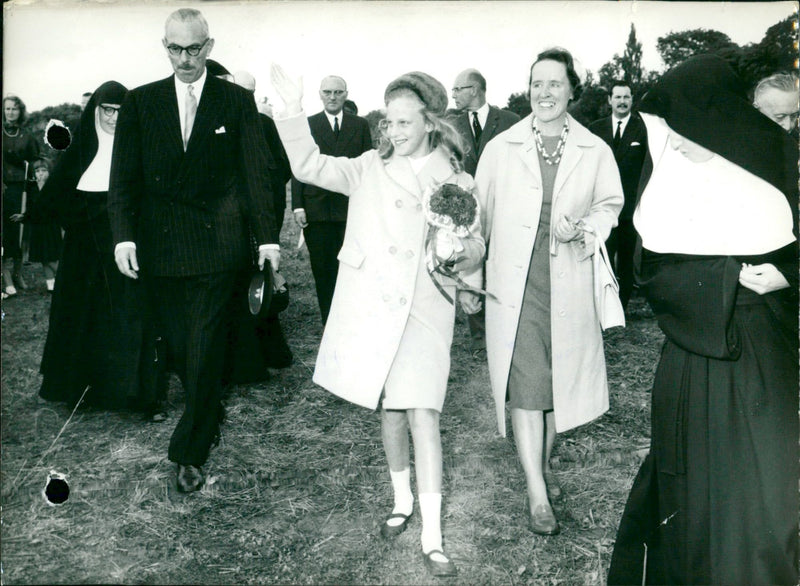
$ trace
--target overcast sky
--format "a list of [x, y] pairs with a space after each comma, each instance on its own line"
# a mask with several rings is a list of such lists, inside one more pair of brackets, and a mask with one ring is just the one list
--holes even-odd
[[632, 22], [643, 45], [643, 65], [659, 71], [664, 67], [655, 49], [656, 39], [668, 32], [707, 27], [724, 32], [739, 44], [760, 41], [767, 28], [797, 10], [794, 2], [744, 3], [708, 2], [533, 2], [465, 1], [442, 2], [276, 1], [206, 2], [55, 0], [13, 0], [4, 3], [3, 92], [20, 95], [30, 111], [66, 102], [78, 103], [83, 93], [112, 78], [131, 88], [172, 74], [161, 40], [165, 18], [177, 7], [190, 6], [200, 9], [208, 20], [215, 43], [211, 56], [232, 71], [246, 69], [257, 77], [257, 97], [267, 95], [273, 103], [279, 100], [269, 84], [268, 71], [272, 60], [282, 65], [291, 74], [303, 76], [306, 91], [305, 108], [309, 113], [321, 109], [317, 91], [322, 76], [335, 73], [347, 79], [351, 98], [357, 102], [361, 114], [382, 107], [383, 90], [389, 81], [406, 71], [423, 70], [438, 78], [449, 89], [460, 70], [475, 66], [487, 77], [489, 102], [504, 106], [510, 93], [525, 90], [529, 65], [538, 51], [556, 44], [565, 47], [590, 70], [595, 71], [617, 53], [622, 53]]

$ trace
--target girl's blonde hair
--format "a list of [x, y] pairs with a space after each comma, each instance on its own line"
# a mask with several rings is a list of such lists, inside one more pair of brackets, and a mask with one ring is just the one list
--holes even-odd
[[[464, 147], [463, 140], [459, 132], [445, 118], [430, 111], [417, 94], [409, 88], [402, 87], [387, 94], [385, 101], [386, 105], [395, 98], [402, 97], [411, 97], [419, 102], [422, 114], [426, 122], [432, 125], [433, 129], [429, 134], [431, 150], [433, 150], [441, 146], [448, 152], [450, 164], [455, 172], [463, 172]], [[378, 152], [382, 159], [389, 159], [394, 151], [394, 146], [379, 124]]]

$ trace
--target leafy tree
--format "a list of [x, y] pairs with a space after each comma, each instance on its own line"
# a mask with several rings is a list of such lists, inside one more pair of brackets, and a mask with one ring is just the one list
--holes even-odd
[[622, 56], [615, 54], [610, 61], [604, 64], [598, 71], [600, 85], [610, 92], [613, 83], [620, 80], [624, 81], [630, 86], [635, 99], [643, 93], [641, 87], [648, 74], [641, 64], [642, 54], [642, 45], [637, 39], [635, 27], [632, 22], [629, 34]]
[[625, 81], [629, 83], [632, 89], [636, 90], [641, 83], [644, 72], [641, 62], [642, 56], [642, 44], [637, 40], [635, 26], [631, 23], [629, 35], [624, 52], [619, 62], [623, 72], [623, 77]]
[[506, 109], [517, 114], [520, 118], [524, 118], [532, 112], [529, 95], [524, 91], [513, 93], [509, 96]]
[[755, 86], [760, 79], [777, 72], [787, 72], [797, 69], [797, 48], [798, 36], [796, 14], [790, 16], [770, 27], [760, 42], [743, 47], [737, 54], [726, 56], [733, 63], [741, 77], [751, 86]]
[[48, 122], [52, 119], [56, 119], [62, 121], [74, 136], [81, 114], [81, 107], [76, 104], [64, 103], [57, 106], [49, 106], [41, 110], [30, 113], [25, 121], [24, 128], [34, 136], [39, 144], [42, 156], [48, 160], [51, 164], [51, 169], [62, 153], [47, 146], [44, 142], [44, 131]]
[[608, 91], [602, 86], [595, 84], [586, 84], [579, 100], [569, 106], [568, 111], [578, 122], [585, 126], [609, 114], [608, 95]]
[[667, 70], [695, 55], [707, 53], [714, 53], [722, 49], [738, 48], [728, 35], [719, 31], [700, 28], [685, 31], [673, 32], [658, 38], [656, 48], [667, 68]]

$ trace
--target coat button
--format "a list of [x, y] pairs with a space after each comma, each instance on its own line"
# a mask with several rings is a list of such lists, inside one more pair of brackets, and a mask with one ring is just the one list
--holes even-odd
[[390, 254], [394, 255], [397, 251], [397, 248], [394, 246], [390, 246], [388, 250]]
[[422, 205], [423, 204], [420, 203], [416, 204], [416, 209], [417, 211], [421, 211], [422, 209]]
[[161, 178], [159, 177], [161, 176], [155, 176], [154, 178], [156, 182], [159, 182]]
[[563, 278], [565, 276], [565, 272], [564, 271], [560, 271], [558, 274], [559, 279], [560, 278]]
[[399, 208], [403, 207], [403, 201], [399, 199], [395, 202], [396, 207]]
[[168, 232], [168, 228], [166, 227], [164, 227], [163, 230], [164, 233], [167, 233]]
[[406, 257], [410, 259], [414, 257], [414, 253], [413, 250], [408, 250], [406, 253]]
[[402, 297], [399, 300], [399, 304], [401, 305], [405, 305], [407, 302], [406, 298]]
[[563, 310], [559, 310], [558, 314], [560, 317], [564, 317], [566, 315], [566, 311], [562, 309]]
[[211, 224], [207, 223], [206, 222], [205, 226], [207, 229], [211, 229]]

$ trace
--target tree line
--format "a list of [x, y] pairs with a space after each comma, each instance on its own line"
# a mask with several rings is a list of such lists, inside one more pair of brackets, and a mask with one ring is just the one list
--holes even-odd
[[[664, 64], [664, 70], [650, 72], [641, 64], [642, 46], [637, 38], [635, 26], [631, 24], [629, 35], [622, 54], [616, 54], [595, 73], [588, 71], [581, 98], [571, 105], [569, 111], [584, 126], [610, 113], [607, 98], [614, 80], [624, 80], [631, 86], [635, 104], [655, 84], [664, 72], [693, 56], [706, 53], [716, 53], [726, 59], [750, 87], [754, 87], [759, 80], [775, 72], [797, 70], [797, 35], [797, 16], [791, 15], [767, 29], [761, 41], [741, 46], [733, 42], [728, 35], [719, 31], [701, 28], [669, 33], [657, 39], [656, 48]], [[51, 118], [60, 119], [73, 133], [80, 118], [81, 111], [79, 105], [66, 103], [56, 106], [51, 106], [30, 114], [24, 126], [41, 141], [46, 124]], [[527, 90], [510, 94], [505, 108], [524, 118], [531, 112]], [[374, 110], [365, 115], [370, 124], [373, 138], [377, 139], [379, 121], [386, 115], [380, 110]], [[48, 157], [55, 158], [55, 152]]]

